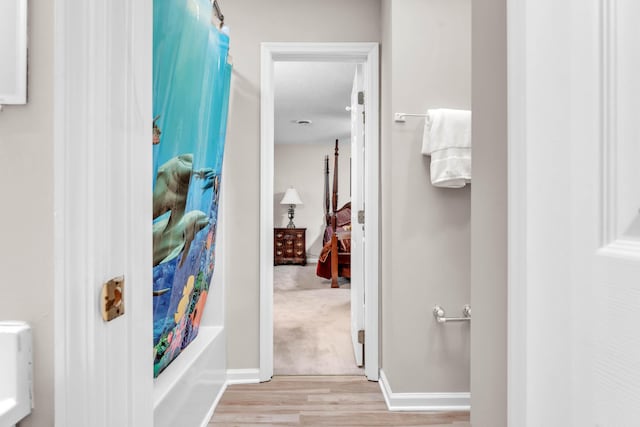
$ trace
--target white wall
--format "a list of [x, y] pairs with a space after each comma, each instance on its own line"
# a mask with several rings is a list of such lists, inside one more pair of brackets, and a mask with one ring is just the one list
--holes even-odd
[[[322, 241], [325, 227], [324, 210], [324, 156], [329, 154], [329, 166], [330, 170], [329, 183], [329, 189], [331, 193], [333, 186], [334, 153], [335, 141], [328, 141], [323, 143], [305, 144], [275, 144], [274, 161], [274, 227], [286, 227], [289, 221], [288, 216], [288, 207], [279, 204], [287, 188], [294, 186], [298, 192], [304, 204], [296, 207], [294, 221], [295, 225], [300, 228], [306, 228], [306, 241], [307, 257], [313, 259], [318, 257], [322, 248]], [[351, 144], [350, 140], [342, 140], [339, 144], [339, 170], [338, 209], [350, 200], [350, 162]]]
[[471, 199], [471, 302], [473, 309], [473, 322], [471, 332], [471, 364], [472, 424], [476, 427], [503, 427], [507, 425], [507, 239], [507, 127], [506, 0], [473, 0], [473, 118], [473, 183]]
[[438, 189], [429, 184], [429, 159], [420, 154], [423, 119], [409, 119], [403, 124], [393, 123], [392, 113], [397, 111], [418, 113], [440, 107], [471, 109], [471, 0], [407, 0], [403, 1], [383, 1], [382, 94], [382, 242], [382, 365], [393, 392], [469, 392], [469, 325], [465, 323], [438, 325], [432, 316], [432, 306], [441, 304], [449, 315], [461, 314], [462, 306], [470, 300], [470, 188], [456, 189]]
[[53, 283], [54, 279], [53, 258], [53, 2], [39, 2], [36, 6], [29, 8], [29, 55], [28, 104], [24, 106], [9, 106], [0, 113], [0, 178], [3, 183], [3, 195], [0, 212], [0, 223], [2, 227], [2, 244], [0, 248], [0, 269], [2, 276], [0, 283], [0, 320], [24, 320], [30, 323], [33, 329], [34, 347], [34, 395], [35, 407], [31, 416], [20, 423], [21, 427], [53, 425], [54, 349]]
[[230, 53], [234, 62], [231, 99], [225, 158], [227, 168], [223, 186], [231, 190], [227, 196], [228, 264], [227, 319], [228, 353], [229, 369], [259, 368], [259, 266], [260, 134], [260, 43], [295, 41], [308, 42], [379, 41], [380, 27], [379, 0], [325, 0], [320, 2], [308, 0], [235, 0], [223, 2], [226, 20], [231, 29]]

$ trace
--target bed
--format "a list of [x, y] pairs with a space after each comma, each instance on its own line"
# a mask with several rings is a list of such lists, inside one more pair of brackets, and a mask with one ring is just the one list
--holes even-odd
[[[339, 156], [338, 141], [336, 139], [334, 159], [333, 180], [333, 188], [330, 195], [329, 188], [329, 157], [325, 156], [324, 163], [325, 169], [324, 192], [325, 197], [324, 202], [325, 231], [323, 238], [323, 248], [320, 254], [316, 271], [317, 276], [330, 279], [332, 288], [338, 288], [338, 277], [351, 278], [351, 255], [350, 251], [351, 241], [351, 202], [346, 203], [338, 210], [338, 160]], [[331, 214], [329, 210], [331, 202]]]

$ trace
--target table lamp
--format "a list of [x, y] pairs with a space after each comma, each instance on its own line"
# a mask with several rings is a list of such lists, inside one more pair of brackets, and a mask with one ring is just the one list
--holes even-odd
[[295, 228], [295, 224], [293, 222], [295, 206], [303, 204], [303, 203], [294, 187], [289, 187], [286, 191], [280, 203], [282, 205], [289, 205], [288, 212], [289, 224], [288, 222], [287, 228]]

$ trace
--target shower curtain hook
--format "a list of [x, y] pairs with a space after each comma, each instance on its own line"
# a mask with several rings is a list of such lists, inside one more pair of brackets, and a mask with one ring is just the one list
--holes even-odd
[[220, 28], [221, 30], [224, 24], [224, 16], [222, 13], [218, 3], [217, 0], [212, 0], [212, 3], [214, 10], [215, 13], [220, 22]]

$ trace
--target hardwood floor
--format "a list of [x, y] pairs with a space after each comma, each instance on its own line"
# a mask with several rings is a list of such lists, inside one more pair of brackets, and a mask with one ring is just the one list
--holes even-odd
[[229, 386], [217, 407], [209, 426], [344, 426], [397, 426], [470, 427], [468, 412], [436, 412], [432, 413], [418, 412], [389, 412], [377, 382], [368, 382], [364, 377], [344, 376], [277, 376], [267, 383]]

